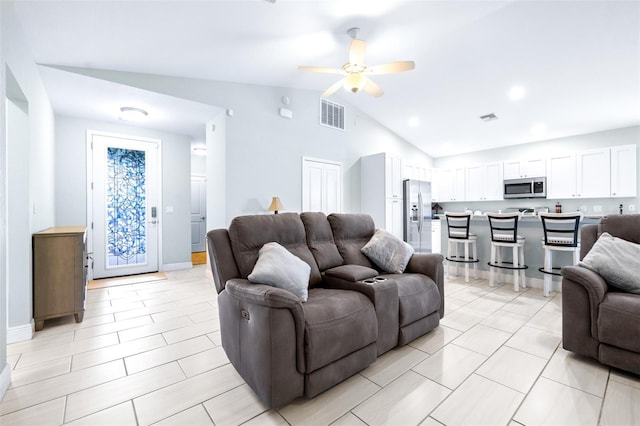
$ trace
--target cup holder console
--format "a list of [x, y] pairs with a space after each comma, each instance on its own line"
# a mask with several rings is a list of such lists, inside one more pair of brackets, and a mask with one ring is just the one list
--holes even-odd
[[380, 277], [372, 277], [374, 278], [369, 278], [362, 281], [363, 283], [371, 285], [375, 284], [379, 282], [386, 281], [386, 278]]

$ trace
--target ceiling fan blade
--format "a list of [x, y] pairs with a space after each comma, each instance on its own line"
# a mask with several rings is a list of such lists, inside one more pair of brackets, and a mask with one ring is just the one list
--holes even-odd
[[382, 96], [384, 93], [382, 89], [375, 83], [371, 80], [372, 79], [367, 78], [363, 90], [370, 95], [376, 97], [376, 98]]
[[395, 73], [412, 70], [415, 68], [415, 63], [412, 61], [400, 61], [374, 66], [368, 68], [368, 74], [386, 74]]
[[334, 93], [342, 87], [344, 79], [341, 79], [328, 88], [326, 91], [321, 94], [321, 98], [325, 98], [328, 97]]
[[340, 74], [344, 72], [340, 69], [324, 67], [308, 66], [299, 66], [298, 69], [304, 71], [316, 72], [321, 73], [323, 73]]
[[364, 40], [357, 39], [353, 39], [350, 46], [349, 55], [349, 62], [352, 64], [364, 64], [365, 44]]

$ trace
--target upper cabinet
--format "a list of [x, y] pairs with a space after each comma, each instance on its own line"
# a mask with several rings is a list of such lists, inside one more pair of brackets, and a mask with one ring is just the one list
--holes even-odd
[[402, 161], [399, 157], [388, 155], [390, 154], [383, 154], [385, 163], [385, 189], [387, 198], [396, 198], [400, 199], [403, 198], [402, 177]]
[[432, 177], [431, 170], [425, 167], [409, 164], [405, 161], [403, 161], [403, 168], [402, 179], [408, 179], [425, 181], [432, 182]]
[[546, 162], [544, 158], [533, 158], [535, 159], [517, 160], [509, 160], [503, 162], [503, 169], [504, 179], [513, 179], [531, 177], [542, 177], [547, 175], [546, 170]]
[[499, 162], [470, 166], [466, 168], [466, 196], [464, 197], [466, 201], [478, 201], [499, 200], [503, 200], [503, 164]]
[[465, 201], [465, 167], [457, 167], [459, 168], [443, 169], [439, 171], [438, 180], [436, 183], [438, 197], [437, 201], [445, 202], [450, 201]]
[[547, 159], [547, 198], [560, 199], [583, 198], [605, 198], [611, 196], [611, 178], [610, 147], [580, 151], [575, 153], [552, 156]]
[[637, 184], [636, 145], [627, 145], [623, 146], [611, 147], [611, 197], [637, 197]]

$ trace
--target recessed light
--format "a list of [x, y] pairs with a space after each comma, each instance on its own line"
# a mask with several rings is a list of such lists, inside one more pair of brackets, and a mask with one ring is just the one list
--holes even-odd
[[414, 128], [418, 126], [419, 126], [420, 122], [419, 118], [414, 116], [415, 117], [411, 117], [408, 121], [408, 124], [409, 126]]
[[140, 121], [144, 119], [148, 116], [148, 112], [142, 109], [134, 107], [120, 107], [120, 114], [119, 118], [124, 121], [128, 121], [135, 122]]
[[526, 90], [521, 86], [513, 86], [509, 91], [508, 95], [511, 100], [518, 100], [522, 99], [525, 95], [526, 94]]

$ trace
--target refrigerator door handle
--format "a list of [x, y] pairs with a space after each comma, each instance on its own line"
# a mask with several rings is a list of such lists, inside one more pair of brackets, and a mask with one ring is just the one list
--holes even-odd
[[418, 223], [418, 232], [422, 233], [422, 228], [424, 219], [423, 214], [423, 204], [422, 195], [420, 191], [418, 194], [419, 218]]

